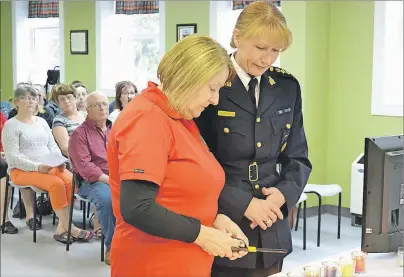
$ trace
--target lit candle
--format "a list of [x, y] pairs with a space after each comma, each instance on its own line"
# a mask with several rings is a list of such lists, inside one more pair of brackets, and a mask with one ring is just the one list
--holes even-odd
[[366, 253], [365, 253], [361, 251], [356, 251], [352, 253], [352, 258], [355, 262], [355, 273], [357, 274], [361, 274], [366, 273]]
[[346, 258], [345, 257], [341, 257], [339, 260], [339, 263], [342, 277], [352, 277], [354, 274], [354, 268], [355, 260]]
[[399, 247], [397, 253], [398, 261], [398, 265], [399, 267], [403, 267], [404, 261], [404, 247]]
[[304, 268], [304, 276], [307, 277], [320, 277], [321, 269], [319, 266], [307, 266], [305, 267]]
[[335, 277], [339, 276], [339, 270], [338, 272], [339, 267], [337, 263], [335, 262], [326, 262], [322, 263], [322, 277]]

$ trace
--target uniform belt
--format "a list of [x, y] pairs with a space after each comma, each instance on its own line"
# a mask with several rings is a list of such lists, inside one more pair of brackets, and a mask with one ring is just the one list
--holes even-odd
[[262, 164], [255, 162], [246, 162], [242, 162], [230, 163], [226, 163], [222, 164], [227, 176], [231, 179], [235, 178], [247, 181], [260, 183], [265, 180], [275, 175], [279, 179], [279, 175], [276, 171], [276, 164], [272, 163], [262, 163]]

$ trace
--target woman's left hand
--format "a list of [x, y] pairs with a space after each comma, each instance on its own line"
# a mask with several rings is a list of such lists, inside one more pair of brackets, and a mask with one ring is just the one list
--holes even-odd
[[66, 168], [66, 164], [63, 164], [59, 166], [58, 168], [62, 173]]
[[[230, 218], [223, 214], [218, 214], [213, 224], [213, 227], [223, 232], [228, 234], [234, 238], [240, 239], [240, 240], [246, 244], [247, 245], [243, 245], [243, 247], [248, 247], [249, 245], [249, 241], [248, 239], [237, 224], [233, 222]], [[240, 258], [244, 256], [249, 253], [246, 251], [241, 251], [237, 252], [233, 252], [233, 256], [228, 259], [233, 260]]]

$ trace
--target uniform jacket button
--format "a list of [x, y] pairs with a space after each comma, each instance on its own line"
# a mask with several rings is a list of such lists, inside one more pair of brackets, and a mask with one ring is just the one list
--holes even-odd
[[259, 149], [262, 145], [262, 143], [261, 142], [257, 142], [257, 146]]

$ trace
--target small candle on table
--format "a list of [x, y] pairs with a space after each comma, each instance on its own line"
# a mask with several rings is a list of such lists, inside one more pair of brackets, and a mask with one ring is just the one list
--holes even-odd
[[342, 277], [352, 277], [354, 274], [354, 268], [355, 262], [353, 259], [349, 259], [345, 257], [341, 257], [339, 260], [339, 263]]
[[357, 274], [361, 274], [366, 273], [366, 253], [361, 251], [354, 251], [356, 252], [352, 252], [352, 258], [355, 262], [355, 273]]
[[305, 267], [304, 268], [304, 276], [307, 277], [320, 277], [321, 269], [319, 266], [307, 266]]
[[325, 262], [323, 263], [322, 264], [322, 277], [335, 277], [339, 276], [339, 265], [335, 262]]

